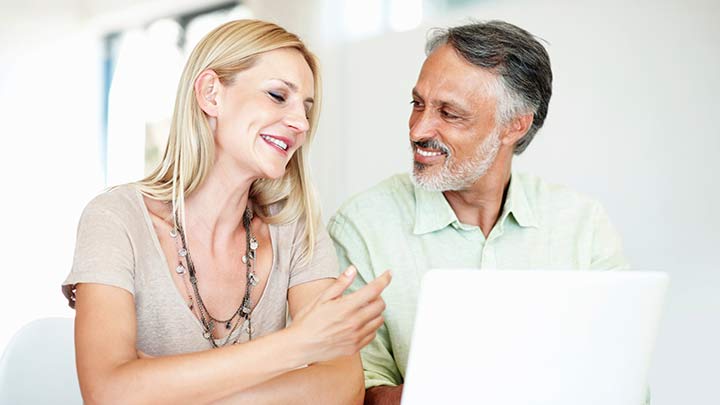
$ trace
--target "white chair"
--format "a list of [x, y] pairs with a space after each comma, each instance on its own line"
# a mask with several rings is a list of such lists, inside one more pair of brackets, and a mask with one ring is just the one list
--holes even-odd
[[0, 360], [0, 405], [48, 404], [82, 404], [75, 363], [74, 336], [73, 318], [43, 318], [31, 322], [20, 329], [11, 339]]

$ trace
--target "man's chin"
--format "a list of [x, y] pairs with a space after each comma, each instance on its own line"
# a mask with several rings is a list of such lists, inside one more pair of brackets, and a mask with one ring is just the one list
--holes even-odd
[[413, 176], [415, 176], [420, 172], [426, 171], [428, 169], [429, 165], [424, 164], [414, 160], [413, 163]]
[[[411, 178], [414, 185], [427, 191], [437, 191], [441, 192], [452, 191], [459, 191], [468, 189], [478, 179], [465, 176], [456, 175], [441, 168], [434, 168], [423, 165], [419, 167], [416, 161]], [[485, 174], [483, 173], [480, 177]]]
[[415, 162], [414, 169], [412, 173], [411, 179], [414, 185], [427, 191], [446, 191], [443, 182], [442, 176], [438, 173], [427, 173], [427, 169], [426, 165]]

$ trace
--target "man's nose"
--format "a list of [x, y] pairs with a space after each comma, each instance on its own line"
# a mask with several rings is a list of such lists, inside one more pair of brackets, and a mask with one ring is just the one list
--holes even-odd
[[424, 111], [417, 111], [412, 114], [409, 122], [410, 138], [413, 141], [419, 141], [421, 140], [435, 137], [436, 133], [436, 126], [432, 117]]

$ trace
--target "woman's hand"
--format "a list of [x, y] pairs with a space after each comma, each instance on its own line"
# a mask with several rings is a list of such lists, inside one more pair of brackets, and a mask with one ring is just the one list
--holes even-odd
[[350, 294], [343, 296], [343, 292], [350, 286], [358, 271], [353, 266], [349, 266], [338, 279], [309, 305], [302, 309], [289, 328], [298, 336], [308, 363], [330, 360], [342, 356], [354, 354], [374, 339], [376, 331], [384, 322], [382, 315], [386, 305], [380, 295], [391, 279], [391, 273], [387, 271], [364, 287]]

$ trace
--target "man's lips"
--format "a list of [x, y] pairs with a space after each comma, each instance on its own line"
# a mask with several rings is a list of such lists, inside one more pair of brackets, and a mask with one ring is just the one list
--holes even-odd
[[432, 149], [428, 149], [417, 146], [415, 147], [414, 160], [417, 162], [427, 164], [432, 164], [445, 159], [446, 153], [440, 150]]

